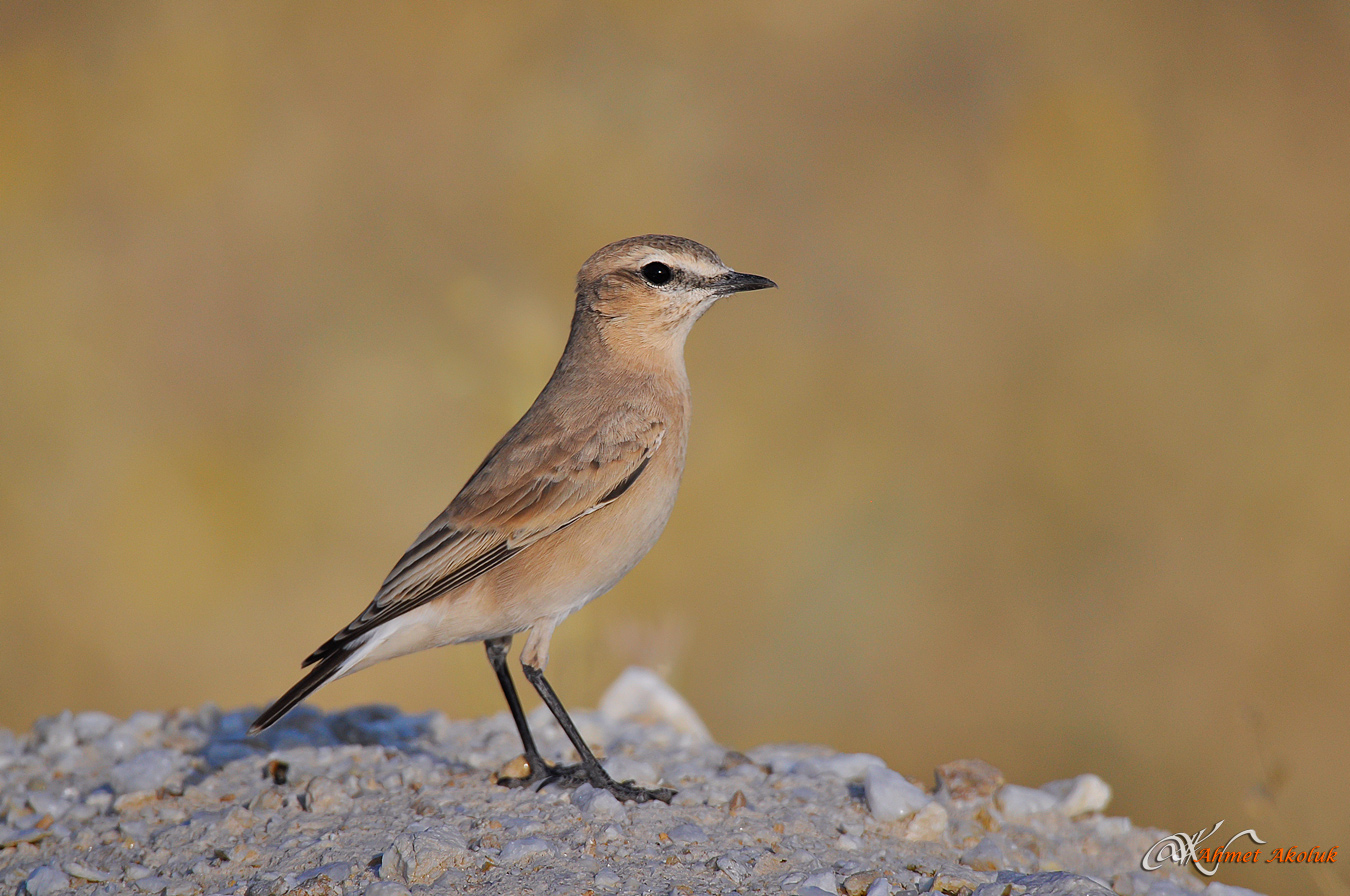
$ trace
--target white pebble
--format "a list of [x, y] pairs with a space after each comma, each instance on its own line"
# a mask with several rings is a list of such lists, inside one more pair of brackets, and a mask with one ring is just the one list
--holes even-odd
[[887, 878], [883, 876], [876, 879], [868, 888], [866, 892], [866, 896], [891, 896], [892, 888]]
[[1046, 784], [1040, 789], [1050, 794], [1056, 799], [1055, 811], [1067, 817], [1071, 817], [1083, 814], [1103, 811], [1109, 804], [1112, 794], [1111, 788], [1103, 779], [1093, 774], [1083, 774], [1071, 779], [1057, 781]]
[[582, 784], [571, 794], [571, 801], [588, 821], [627, 821], [627, 815], [623, 806], [609, 791], [595, 788], [588, 784]]
[[1054, 811], [1058, 802], [1055, 796], [1043, 790], [1012, 784], [1005, 784], [995, 795], [995, 804], [1005, 817], [1010, 820], [1024, 819], [1039, 814]]
[[726, 875], [735, 885], [739, 885], [751, 875], [752, 869], [746, 864], [728, 855], [717, 857], [715, 862], [717, 870]]
[[115, 765], [110, 772], [110, 782], [118, 793], [125, 793], [139, 791], [153, 791], [165, 785], [170, 777], [175, 771], [181, 754], [167, 749], [150, 749], [142, 752], [132, 758]]
[[113, 875], [109, 873], [96, 870], [76, 861], [63, 863], [62, 870], [71, 876], [79, 879], [98, 883], [105, 882], [112, 879]]
[[864, 775], [864, 792], [868, 807], [874, 817], [881, 821], [896, 821], [912, 814], [932, 802], [932, 798], [897, 772], [884, 767], [869, 768]]
[[96, 711], [86, 711], [75, 716], [73, 720], [73, 728], [76, 736], [81, 743], [88, 743], [104, 736], [117, 724], [117, 719], [107, 713]]
[[672, 688], [650, 669], [634, 666], [625, 670], [605, 692], [598, 707], [600, 714], [616, 721], [656, 722], [665, 724], [701, 743], [711, 742], [711, 736], [706, 726], [691, 706]]
[[301, 805], [304, 810], [321, 814], [342, 814], [350, 812], [353, 807], [353, 799], [339, 782], [324, 776], [317, 776], [310, 781], [303, 794]]
[[948, 812], [942, 804], [932, 801], [920, 809], [910, 818], [904, 835], [907, 840], [934, 842], [940, 840], [946, 831], [948, 823]]
[[841, 834], [836, 843], [836, 848], [846, 851], [855, 851], [861, 848], [862, 844], [860, 840], [855, 836], [848, 834]]
[[552, 856], [557, 850], [550, 841], [535, 837], [528, 837], [508, 843], [502, 847], [499, 859], [504, 864], [510, 864], [523, 862], [539, 856]]
[[790, 773], [816, 777], [823, 775], [831, 775], [849, 781], [862, 780], [870, 769], [886, 769], [885, 763], [880, 757], [863, 753], [835, 754], [825, 757], [810, 758], [794, 763], [789, 770]]
[[707, 840], [707, 835], [702, 828], [695, 824], [687, 823], [676, 826], [667, 834], [673, 842], [680, 844], [688, 844], [701, 842]]
[[67, 889], [70, 884], [69, 878], [59, 870], [51, 866], [41, 866], [34, 870], [23, 882], [23, 891], [30, 896], [42, 896]]
[[475, 860], [463, 836], [457, 829], [447, 826], [428, 831], [412, 831], [399, 835], [382, 856], [380, 875], [383, 879], [397, 878], [409, 884], [431, 884], [451, 866], [465, 866]]
[[802, 889], [814, 888], [830, 894], [837, 894], [838, 888], [837, 878], [833, 871], [826, 870], [811, 874], [802, 882]]
[[593, 885], [597, 890], [613, 890], [618, 889], [621, 883], [621, 879], [618, 874], [609, 869], [603, 869], [594, 876]]

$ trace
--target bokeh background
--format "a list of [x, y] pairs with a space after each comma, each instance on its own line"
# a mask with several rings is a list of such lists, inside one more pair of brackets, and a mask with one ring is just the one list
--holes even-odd
[[[711, 244], [733, 267], [774, 277], [782, 289], [725, 301], [696, 327], [687, 352], [697, 409], [684, 488], [665, 538], [628, 580], [559, 630], [550, 674], [568, 703], [587, 707], [628, 663], [659, 667], [731, 747], [792, 739], [875, 753], [914, 776], [955, 757], [983, 757], [1023, 784], [1097, 771], [1117, 788], [1113, 811], [1170, 831], [1253, 827], [1273, 844], [1348, 848], [1350, 725], [1350, 8], [1343, 3], [718, 2], [671, 3], [233, 4], [4, 2], [0, 19], [0, 724], [19, 729], [65, 708], [128, 712], [179, 705], [259, 705], [293, 682], [301, 658], [363, 607], [394, 560], [538, 392], [565, 341], [575, 269], [600, 244], [639, 232], [675, 232]], [[402, 659], [325, 688], [319, 706], [379, 701], [466, 717], [501, 711], [500, 695], [479, 647], [468, 646]], [[1344, 860], [1332, 868], [1224, 869], [1218, 879], [1275, 892], [1347, 893]]]

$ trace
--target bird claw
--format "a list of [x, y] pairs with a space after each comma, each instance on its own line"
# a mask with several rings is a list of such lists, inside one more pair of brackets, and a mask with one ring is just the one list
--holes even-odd
[[531, 771], [526, 776], [497, 779], [499, 785], [513, 788], [532, 787], [537, 791], [552, 783], [570, 789], [589, 784], [596, 789], [607, 790], [620, 801], [643, 803], [656, 800], [669, 804], [678, 791], [671, 788], [644, 788], [632, 781], [616, 782], [599, 765], [592, 767], [582, 763], [570, 765], [550, 764], [541, 759], [532, 760], [526, 759]]

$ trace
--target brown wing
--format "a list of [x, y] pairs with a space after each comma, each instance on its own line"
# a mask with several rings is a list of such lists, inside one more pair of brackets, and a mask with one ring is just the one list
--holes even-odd
[[631, 408], [623, 408], [593, 427], [566, 431], [554, 421], [527, 416], [502, 439], [448, 507], [422, 533], [390, 572], [373, 601], [356, 619], [307, 658], [304, 666], [326, 659], [363, 633], [477, 578], [521, 550], [616, 500], [636, 481], [663, 440], [665, 424]]

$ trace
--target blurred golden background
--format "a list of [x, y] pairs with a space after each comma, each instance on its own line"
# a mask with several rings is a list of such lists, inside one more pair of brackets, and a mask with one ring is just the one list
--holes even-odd
[[[728, 746], [792, 739], [875, 753], [914, 776], [954, 757], [980, 756], [1029, 785], [1094, 770], [1117, 788], [1113, 811], [1170, 831], [1252, 826], [1274, 845], [1342, 845], [1350, 795], [1350, 474], [1350, 8], [1340, 2], [1282, 4], [825, 2], [748, 3], [3, 4], [0, 16], [0, 724], [20, 730], [58, 710], [260, 705], [293, 682], [301, 657], [362, 609], [393, 562], [541, 388], [564, 344], [576, 268], [600, 244], [639, 232], [674, 232], [708, 243], [736, 268], [774, 277], [782, 289], [725, 301], [696, 328], [687, 352], [696, 408], [685, 486], [665, 538], [623, 584], [560, 628], [549, 672], [568, 705], [587, 707], [628, 663], [660, 667]], [[325, 688], [316, 701], [327, 708], [375, 700], [467, 718], [504, 708], [481, 648], [471, 645], [395, 661]], [[1275, 892], [1346, 892], [1349, 876], [1335, 868], [1224, 868], [1219, 879]]]

